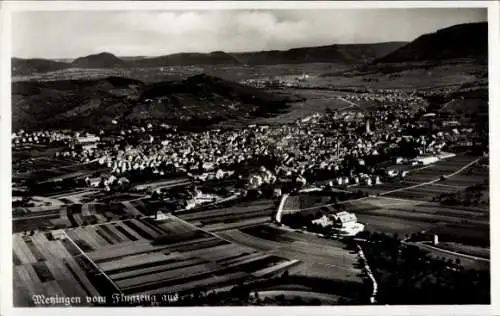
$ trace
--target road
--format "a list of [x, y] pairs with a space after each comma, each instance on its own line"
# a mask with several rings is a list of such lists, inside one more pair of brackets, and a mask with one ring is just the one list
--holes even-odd
[[208, 231], [189, 222], [183, 219], [172, 214], [167, 214], [167, 217], [177, 220], [196, 230], [198, 230], [202, 231], [207, 234], [215, 237], [230, 243], [234, 243], [232, 241], [225, 238], [213, 232]]
[[476, 256], [469, 255], [457, 252], [444, 249], [428, 244], [424, 242], [412, 242], [402, 241], [402, 243], [409, 245], [415, 245], [421, 248], [425, 248], [434, 250], [440, 252], [464, 258], [473, 260], [486, 262], [490, 262], [490, 260], [489, 259]]
[[372, 283], [373, 288], [372, 289], [372, 294], [370, 298], [370, 301], [373, 305], [376, 301], [376, 297], [378, 292], [378, 284], [373, 274], [366, 258], [364, 254], [364, 252], [360, 244], [357, 243], [358, 252], [361, 259], [362, 257], [364, 264], [364, 268]]
[[[338, 96], [337, 98], [340, 100], [341, 100], [351, 105], [348, 107], [347, 108], [350, 108], [356, 107], [360, 109], [361, 110], [366, 112], [366, 109], [363, 108], [357, 104], [342, 97]], [[340, 110], [347, 109], [345, 108], [343, 108]]]

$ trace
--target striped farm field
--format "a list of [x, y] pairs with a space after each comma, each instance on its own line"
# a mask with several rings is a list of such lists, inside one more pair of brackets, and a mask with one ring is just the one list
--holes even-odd
[[270, 217], [273, 211], [271, 208], [266, 210], [248, 211], [249, 212], [236, 216], [232, 214], [222, 215], [217, 217], [213, 217], [201, 220], [202, 225], [208, 225], [218, 223], [232, 223], [237, 222], [241, 220], [245, 220], [255, 218], [266, 217], [270, 219]]
[[220, 263], [220, 261], [226, 258], [230, 258], [243, 253], [251, 253], [255, 251], [250, 248], [231, 243], [226, 243], [220, 245], [211, 247], [198, 249], [189, 251], [186, 255], [202, 258], [209, 261], [216, 261]]
[[[232, 207], [225, 210], [209, 210], [182, 214], [194, 219], [223, 217], [220, 222], [214, 221], [211, 225], [216, 234], [200, 229], [183, 219], [170, 215], [160, 220], [149, 218], [136, 218], [65, 229], [62, 239], [49, 241], [43, 233], [24, 238], [18, 234], [14, 240], [14, 256], [19, 300], [36, 291], [53, 295], [83, 296], [104, 295], [119, 291], [125, 294], [152, 293], [188, 293], [194, 290], [224, 289], [243, 282], [250, 282], [280, 275], [285, 271], [301, 266], [302, 262], [328, 261], [332, 265], [337, 265], [340, 271], [348, 271], [355, 255], [343, 254], [344, 250], [337, 241], [313, 239], [309, 236], [285, 232], [262, 222], [264, 218], [261, 213], [269, 208], [270, 202], [261, 202], [237, 206], [234, 216], [240, 217], [240, 221], [230, 222]], [[87, 212], [91, 213], [95, 210], [86, 207], [72, 215], [79, 215]], [[238, 238], [231, 232], [238, 232], [242, 235]], [[245, 212], [249, 212], [251, 216], [245, 216]]]
[[164, 255], [165, 258], [161, 261], [155, 262], [147, 266], [142, 264], [128, 267], [126, 269], [118, 270], [107, 272], [113, 280], [121, 280], [130, 278], [139, 277], [143, 275], [147, 275], [189, 266], [203, 264], [208, 262], [198, 258], [186, 258], [178, 257], [174, 255]]
[[175, 255], [171, 255], [160, 252], [146, 252], [148, 253], [133, 254], [133, 255], [117, 258], [114, 260], [100, 262], [99, 264], [102, 270], [109, 274], [121, 272], [129, 270], [133, 268], [144, 267], [149, 267], [157, 265], [170, 260], [175, 257]]
[[267, 225], [262, 225], [246, 229], [227, 231], [219, 234], [225, 238], [239, 244], [241, 244], [258, 251], [263, 251], [269, 253], [291, 260], [299, 260], [303, 261], [326, 264], [336, 266], [341, 270], [348, 270], [353, 269], [358, 270], [352, 267], [357, 259], [357, 255], [345, 249], [344, 244], [339, 241], [334, 240], [317, 238], [316, 236], [307, 235], [283, 230]]
[[265, 216], [263, 217], [254, 217], [233, 222], [227, 223], [223, 222], [215, 223], [207, 225], [203, 225], [204, 229], [211, 232], [217, 232], [229, 230], [238, 229], [255, 226], [266, 223], [270, 222], [269, 216]]
[[199, 265], [187, 266], [182, 266], [175, 269], [154, 273], [146, 275], [141, 275], [137, 277], [130, 278], [122, 280], [116, 282], [121, 289], [125, 290], [133, 288], [136, 290], [140, 287], [144, 287], [145, 286], [149, 287], [154, 284], [155, 286], [159, 284], [164, 284], [169, 281], [181, 279], [201, 274], [211, 273], [217, 270], [216, 269], [206, 264], [197, 264]]
[[232, 215], [236, 216], [247, 213], [252, 212], [265, 210], [269, 210], [274, 208], [274, 202], [271, 200], [259, 200], [257, 201], [240, 203], [236, 205], [230, 207], [196, 211], [189, 211], [177, 214], [181, 218], [187, 221], [193, 221], [206, 218], [223, 216], [228, 215]]
[[[105, 223], [67, 229], [66, 233], [83, 251], [88, 252], [105, 253], [111, 249], [118, 249], [123, 248], [128, 245], [149, 245], [151, 240], [157, 238], [165, 233], [163, 229], [154, 225], [150, 222], [136, 219], [130, 219], [116, 222]], [[106, 256], [112, 256], [115, 252], [111, 252]], [[127, 252], [126, 248], [118, 251]], [[142, 246], [137, 246], [133, 249], [138, 249]], [[129, 250], [132, 254], [134, 250]]]
[[[14, 298], [15, 306], [24, 307], [33, 306], [32, 295], [36, 294], [48, 296], [73, 297], [77, 297], [81, 298], [80, 303], [73, 303], [79, 306], [83, 306], [88, 305], [85, 300], [86, 296], [97, 296], [101, 294], [90, 282], [87, 275], [73, 260], [73, 255], [78, 255], [78, 251], [71, 253], [63, 243], [63, 240], [49, 240], [44, 233], [36, 233], [31, 236], [22, 236], [19, 234], [13, 234], [13, 251], [15, 255], [15, 264], [13, 268], [14, 286]], [[51, 306], [65, 306], [63, 301]]]
[[[62, 242], [61, 249], [66, 252], [64, 266], [68, 267], [74, 278], [81, 270], [85, 274], [101, 272], [122, 292], [128, 294], [151, 292], [160, 293], [172, 290], [188, 292], [198, 288], [211, 289], [230, 286], [242, 281], [250, 281], [279, 274], [296, 264], [296, 261], [286, 259], [277, 254], [264, 252], [236, 243], [232, 243], [203, 231], [173, 216], [169, 216], [161, 220], [147, 219], [131, 219], [115, 222], [67, 229], [66, 233], [69, 239]], [[88, 282], [95, 287], [95, 279]], [[85, 281], [77, 281], [85, 285]]]
[[97, 262], [104, 261], [108, 261], [112, 259], [121, 258], [131, 255], [148, 252], [149, 252], [162, 247], [156, 247], [151, 245], [150, 241], [135, 241], [111, 246], [100, 249], [87, 252], [89, 256], [93, 261]]
[[229, 220], [229, 219], [247, 215], [255, 216], [266, 215], [270, 215], [272, 212], [272, 208], [266, 204], [265, 207], [258, 205], [251, 207], [229, 208], [210, 210], [200, 213], [196, 213], [183, 215], [182, 213], [179, 217], [187, 221], [200, 221], [208, 223]]
[[272, 200], [262, 200], [257, 201], [240, 203], [230, 207], [175, 214], [180, 218], [204, 229], [204, 230], [216, 232], [257, 225], [270, 221], [272, 213], [275, 211], [275, 206]]
[[233, 285], [239, 283], [244, 280], [248, 278], [248, 274], [244, 272], [234, 272], [236, 273], [226, 274], [221, 276], [217, 275], [213, 275], [206, 277], [192, 277], [184, 282], [174, 284], [170, 283], [170, 285], [165, 287], [152, 290], [148, 290], [137, 294], [143, 294], [149, 295], [157, 293], [183, 293], [193, 289], [199, 288], [204, 289], [211, 288], [215, 289]]
[[35, 208], [24, 208], [26, 213], [22, 215], [13, 217], [13, 233], [22, 232], [28, 230], [48, 230], [56, 228], [65, 228], [85, 226], [98, 223], [105, 223], [111, 220], [115, 220], [127, 217], [134, 217], [144, 215], [128, 203], [98, 204], [93, 203], [83, 204], [70, 202], [73, 204], [57, 207]]
[[242, 279], [250, 280], [256, 278], [252, 273], [269, 268], [275, 265], [279, 265], [277, 270], [287, 268], [281, 264], [287, 260], [271, 255], [262, 255], [249, 258], [242, 258], [230, 264], [220, 265], [214, 262], [208, 261], [195, 261], [189, 258], [185, 263], [179, 262], [170, 263], [162, 267], [155, 268], [155, 271], [160, 271], [151, 275], [138, 277], [131, 277], [129, 272], [125, 279], [122, 278], [116, 282], [127, 293], [172, 291], [174, 288], [177, 291], [184, 291], [191, 290], [198, 287], [210, 287], [214, 288], [231, 285]]
[[114, 222], [116, 223], [112, 223], [111, 227], [115, 229], [115, 232], [117, 232], [121, 235], [123, 240], [127, 241], [131, 241], [142, 240], [143, 238], [142, 236], [128, 226], [124, 224], [121, 222]]
[[228, 242], [224, 240], [220, 239], [216, 237], [206, 237], [202, 238], [186, 241], [174, 243], [166, 246], [166, 250], [167, 249], [172, 252], [178, 252], [183, 253], [206, 248], [227, 244]]

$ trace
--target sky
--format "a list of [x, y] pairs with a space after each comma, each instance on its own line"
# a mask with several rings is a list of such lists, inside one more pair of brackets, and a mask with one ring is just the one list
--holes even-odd
[[220, 51], [233, 52], [288, 49], [298, 47], [356, 43], [369, 43], [393, 41], [410, 41], [423, 34], [457, 24], [483, 21], [487, 21], [487, 10], [483, 8], [436, 8], [414, 9], [378, 9], [274, 10], [142, 11], [34, 11], [14, 12], [12, 16], [12, 55], [21, 58], [74, 58], [102, 52], [109, 52], [119, 56], [156, 56], [182, 52], [205, 52]]

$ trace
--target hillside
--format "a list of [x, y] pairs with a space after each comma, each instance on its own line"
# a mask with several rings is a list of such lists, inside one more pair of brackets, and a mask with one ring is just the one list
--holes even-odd
[[12, 88], [12, 129], [46, 128], [53, 126], [60, 128], [103, 128], [112, 127], [111, 120], [118, 120], [121, 124], [170, 123], [189, 127], [202, 126], [223, 121], [227, 119], [237, 119], [246, 117], [271, 115], [286, 108], [290, 99], [214, 77], [202, 74], [178, 81], [163, 82], [147, 85], [139, 81], [117, 77], [95, 80], [77, 80], [42, 82], [14, 82]]
[[71, 67], [80, 68], [114, 68], [121, 67], [125, 66], [125, 62], [119, 58], [110, 53], [99, 53], [101, 54], [96, 54], [78, 58], [71, 63]]
[[487, 57], [488, 51], [488, 25], [485, 21], [484, 23], [476, 23], [462, 24], [439, 30], [437, 32], [423, 35], [404, 46], [385, 56], [374, 61], [376, 63], [387, 63], [411, 61], [426, 61], [465, 58], [472, 58], [483, 59]]
[[32, 81], [24, 82], [16, 82], [12, 84], [12, 120], [13, 128], [48, 127], [52, 126], [69, 127], [73, 124], [82, 125], [97, 124], [110, 119], [114, 116], [114, 110], [121, 112], [134, 103], [130, 100], [138, 96], [143, 83], [137, 81], [121, 78], [111, 77], [103, 80], [76, 80], [41, 82]]
[[285, 64], [316, 63], [324, 62], [339, 63], [362, 63], [371, 61], [401, 47], [406, 42], [390, 42], [388, 43], [341, 45], [335, 45], [316, 47], [296, 48], [283, 51], [269, 51], [238, 53], [228, 53], [220, 51], [209, 53], [179, 53], [156, 57], [117, 57], [109, 53], [102, 53], [78, 58], [70, 63], [58, 62], [47, 60], [33, 59], [21, 60], [13, 58], [12, 75], [27, 75], [37, 72], [46, 72], [69, 68], [134, 68], [176, 66], [207, 65], [262, 65]]
[[138, 59], [132, 60], [127, 63], [127, 67], [151, 67], [172, 66], [195, 65], [218, 65], [222, 64], [229, 65], [235, 65], [239, 63], [234, 57], [224, 52], [213, 52], [208, 54], [198, 53], [181, 53], [149, 58]]
[[69, 68], [71, 66], [67, 63], [63, 62], [59, 62], [45, 59], [28, 59], [12, 58], [11, 64], [12, 70], [12, 75], [28, 75], [36, 73], [43, 73], [63, 69]]
[[385, 55], [403, 46], [407, 42], [386, 42], [388, 43], [364, 44], [330, 45], [329, 46], [311, 47], [298, 48], [282, 51], [267, 51], [243, 53], [230, 53], [241, 63], [251, 65], [280, 64], [313, 63], [325, 62], [348, 63], [361, 63], [368, 62]]

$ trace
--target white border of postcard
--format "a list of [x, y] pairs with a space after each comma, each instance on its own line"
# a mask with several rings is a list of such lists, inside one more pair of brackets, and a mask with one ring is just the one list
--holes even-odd
[[[428, 8], [461, 7], [465, 8], [488, 7], [489, 43], [490, 144], [490, 162], [500, 161], [500, 142], [490, 141], [499, 137], [499, 124], [492, 124], [495, 118], [500, 118], [500, 107], [495, 101], [499, 100], [499, 87], [500, 27], [499, 23], [500, 5], [496, 0], [484, 1], [266, 1], [127, 1], [12, 1], [0, 1], [0, 37], [1, 41], [0, 60], [0, 95], [1, 99], [0, 116], [0, 145], [4, 154], [0, 156], [3, 173], [0, 183], [0, 200], [2, 204], [0, 227], [2, 234], [0, 241], [1, 259], [0, 264], [2, 285], [0, 289], [0, 315], [51, 315], [69, 312], [75, 315], [86, 315], [97, 312], [102, 315], [118, 312], [124, 314], [141, 314], [146, 311], [130, 308], [41, 308], [37, 309], [27, 308], [13, 308], [12, 295], [12, 264], [11, 211], [11, 180], [9, 175], [11, 171], [10, 125], [10, 97], [11, 93], [10, 62], [10, 12], [22, 10], [27, 11], [112, 10], [116, 11], [131, 10], [142, 10], [245, 9], [313, 9], [357, 8], [361, 9], [388, 8]], [[147, 313], [158, 315], [214, 315], [219, 316], [238, 314], [242, 316], [258, 314], [267, 315], [273, 314], [294, 315], [361, 315], [500, 315], [500, 295], [498, 289], [500, 285], [500, 273], [495, 269], [491, 269], [492, 290], [491, 294], [492, 304], [488, 306], [350, 306], [292, 307], [223, 307], [199, 308], [193, 307], [160, 309], [156, 308], [148, 308]], [[500, 222], [497, 217], [490, 214], [491, 253], [491, 267], [500, 267], [499, 253], [500, 247]], [[490, 163], [491, 182], [490, 189], [491, 210], [496, 210], [500, 204], [500, 198], [494, 194], [500, 191], [500, 163]]]

